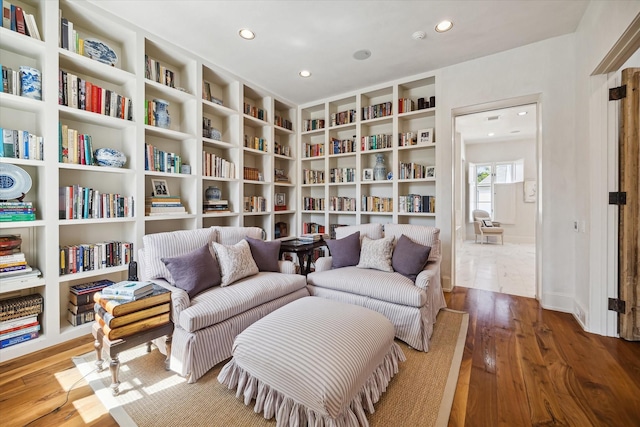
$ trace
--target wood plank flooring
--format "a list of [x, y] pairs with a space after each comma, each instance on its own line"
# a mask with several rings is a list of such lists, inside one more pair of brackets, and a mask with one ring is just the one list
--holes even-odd
[[[449, 308], [470, 312], [470, 321], [461, 368], [449, 424], [453, 426], [548, 426], [555, 425], [578, 426], [640, 426], [640, 344], [585, 333], [571, 315], [541, 309], [534, 299], [458, 287], [446, 297]], [[87, 336], [23, 358], [0, 364], [0, 418], [3, 426], [82, 426], [117, 426], [113, 420], [74, 367], [71, 357], [93, 351], [92, 336]], [[35, 420], [65, 402], [67, 390], [79, 380], [69, 395], [69, 400], [59, 411]]]

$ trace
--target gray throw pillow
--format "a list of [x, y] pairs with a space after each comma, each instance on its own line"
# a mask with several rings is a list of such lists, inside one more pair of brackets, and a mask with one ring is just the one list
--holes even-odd
[[326, 243], [330, 251], [332, 259], [332, 269], [350, 266], [355, 266], [359, 263], [360, 257], [360, 231], [352, 234], [341, 239], [327, 240]]
[[220, 269], [216, 260], [210, 251], [208, 244], [204, 246], [184, 255], [171, 258], [163, 258], [161, 259], [170, 272], [175, 283], [175, 286], [186, 291], [190, 298], [211, 287], [220, 285], [221, 281]]
[[423, 269], [428, 259], [431, 248], [430, 246], [425, 246], [414, 242], [409, 238], [403, 234], [398, 240], [393, 253], [392, 260], [393, 269], [397, 272], [415, 281], [417, 276]]
[[278, 264], [281, 241], [277, 240], [275, 241], [265, 241], [248, 237], [245, 238], [249, 244], [251, 254], [255, 262], [258, 267], [259, 271], [275, 272], [279, 272], [279, 264]]

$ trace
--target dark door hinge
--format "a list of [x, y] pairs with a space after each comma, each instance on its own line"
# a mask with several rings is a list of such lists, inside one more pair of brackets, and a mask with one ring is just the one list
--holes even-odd
[[626, 205], [626, 192], [609, 192], [609, 205]]
[[609, 89], [609, 101], [613, 101], [622, 99], [626, 97], [626, 85]]
[[625, 302], [626, 301], [615, 298], [609, 298], [608, 301], [608, 310], [617, 312], [618, 313], [625, 313], [626, 311], [626, 307]]

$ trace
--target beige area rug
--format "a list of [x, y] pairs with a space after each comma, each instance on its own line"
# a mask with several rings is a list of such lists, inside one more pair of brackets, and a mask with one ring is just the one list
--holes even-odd
[[[275, 419], [265, 420], [261, 414], [253, 413], [253, 406], [245, 406], [241, 399], [235, 398], [235, 391], [230, 390], [218, 383], [217, 376], [224, 363], [219, 364], [194, 384], [187, 384], [185, 380], [172, 372], [164, 371], [164, 356], [156, 349], [147, 355], [145, 345], [120, 353], [120, 395], [114, 398], [109, 387], [111, 380], [107, 362], [102, 372], [91, 372], [95, 367], [95, 352], [73, 359], [77, 367], [87, 379], [97, 395], [116, 421], [123, 426], [146, 426], [169, 425], [178, 426], [275, 427]], [[398, 341], [407, 358], [406, 362], [400, 363], [399, 372], [391, 381], [387, 390], [375, 406], [375, 413], [368, 416], [371, 427], [385, 427], [395, 425], [419, 426], [423, 427], [447, 425], [459, 372], [468, 325], [468, 314], [446, 309], [439, 313], [432, 340], [432, 349], [427, 353], [419, 352]]]

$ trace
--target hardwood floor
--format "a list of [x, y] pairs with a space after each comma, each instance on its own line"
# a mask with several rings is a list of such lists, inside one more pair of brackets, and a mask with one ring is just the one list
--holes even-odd
[[[456, 393], [449, 422], [449, 426], [530, 426], [549, 425], [586, 426], [640, 426], [640, 344], [584, 333], [571, 315], [541, 309], [534, 299], [458, 287], [446, 296], [449, 308], [470, 312], [470, 321]], [[20, 359], [0, 364], [0, 411], [3, 426], [23, 426], [65, 402], [66, 391], [81, 378], [70, 357], [93, 351], [92, 336], [88, 336]], [[74, 386], [68, 401], [59, 411], [33, 422], [29, 426], [87, 425], [98, 426], [117, 426], [84, 379]]]

